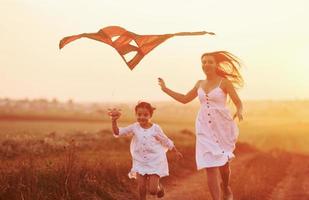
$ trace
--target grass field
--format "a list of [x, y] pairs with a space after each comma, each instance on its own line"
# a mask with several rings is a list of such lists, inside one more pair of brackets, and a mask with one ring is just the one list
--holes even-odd
[[[122, 138], [116, 139], [112, 136], [110, 124], [105, 115], [101, 121], [85, 122], [80, 121], [36, 120], [0, 120], [0, 200], [27, 199], [31, 200], [42, 199], [115, 199], [136, 199], [135, 183], [127, 178], [127, 174], [130, 169], [131, 163], [129, 151], [130, 138]], [[256, 176], [251, 179], [233, 178], [233, 186], [239, 199], [262, 199], [271, 193], [272, 189], [264, 185], [268, 182], [275, 185], [281, 181], [288, 168], [288, 164], [292, 154], [302, 155], [309, 155], [309, 101], [274, 102], [270, 101], [265, 102], [245, 102], [245, 121], [239, 123], [240, 130], [239, 145], [237, 153], [241, 159], [245, 159], [245, 166], [236, 162], [235, 166], [241, 174], [247, 175], [250, 171]], [[177, 163], [173, 154], [168, 154], [170, 165], [171, 176], [163, 181], [170, 185], [185, 176], [196, 173], [194, 154], [195, 149], [194, 122], [198, 107], [196, 103], [185, 105], [170, 103], [157, 103], [153, 121], [161, 125], [166, 134], [172, 139], [184, 155], [185, 159]], [[134, 121], [133, 106], [123, 109], [124, 114], [120, 121], [122, 127]], [[261, 195], [253, 194], [260, 190], [266, 191]], [[280, 170], [270, 167], [274, 165], [281, 166]], [[242, 187], [246, 182], [253, 185]]]

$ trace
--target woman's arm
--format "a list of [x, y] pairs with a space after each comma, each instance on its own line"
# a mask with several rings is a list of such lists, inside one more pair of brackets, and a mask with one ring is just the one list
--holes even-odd
[[161, 88], [161, 90], [177, 101], [182, 103], [185, 104], [193, 100], [197, 95], [197, 89], [199, 85], [200, 81], [198, 81], [192, 89], [186, 94], [185, 95], [183, 94], [178, 93], [166, 87], [164, 80], [162, 78], [158, 78], [159, 84]]
[[225, 91], [231, 98], [236, 107], [237, 110], [233, 117], [234, 119], [237, 116], [239, 120], [239, 121], [243, 120], [243, 106], [242, 102], [239, 97], [232, 83], [228, 79], [224, 79], [223, 85], [224, 83], [224, 89]]

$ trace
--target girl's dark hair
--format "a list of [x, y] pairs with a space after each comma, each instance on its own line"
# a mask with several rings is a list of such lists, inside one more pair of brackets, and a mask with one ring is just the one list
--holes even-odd
[[153, 112], [155, 109], [156, 108], [152, 107], [150, 103], [146, 102], [139, 102], [135, 107], [135, 112], [137, 112], [137, 109], [140, 108], [144, 108], [148, 110], [151, 116], [152, 116]]
[[208, 55], [213, 56], [217, 64], [218, 64], [217, 73], [220, 76], [228, 79], [235, 85], [239, 87], [242, 87], [244, 83], [243, 79], [239, 71], [241, 67], [241, 63], [239, 59], [234, 55], [229, 52], [225, 51], [218, 51], [214, 52], [205, 53], [200, 57], [202, 58]]

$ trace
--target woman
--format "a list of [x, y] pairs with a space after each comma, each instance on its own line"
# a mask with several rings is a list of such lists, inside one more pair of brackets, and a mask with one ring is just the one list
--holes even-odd
[[[201, 56], [202, 68], [206, 76], [205, 80], [199, 80], [191, 90], [186, 94], [181, 94], [167, 88], [163, 79], [159, 78], [159, 84], [161, 87], [162, 91], [181, 103], [188, 103], [198, 96], [201, 106], [196, 119], [196, 161], [198, 170], [206, 168], [208, 179], [208, 186], [213, 200], [220, 200], [222, 195], [224, 200], [233, 200], [233, 195], [229, 183], [231, 171], [230, 170], [229, 161], [235, 157], [233, 153], [238, 135], [238, 129], [236, 123], [232, 120], [237, 116], [240, 122], [243, 118], [242, 113], [242, 103], [238, 95], [235, 90], [234, 85], [242, 86], [243, 80], [238, 70], [242, 66], [237, 58], [229, 52], [223, 51], [215, 51], [217, 52], [206, 53]], [[236, 107], [236, 113], [232, 119], [230, 113], [225, 104], [226, 103], [227, 95], [229, 95]]]

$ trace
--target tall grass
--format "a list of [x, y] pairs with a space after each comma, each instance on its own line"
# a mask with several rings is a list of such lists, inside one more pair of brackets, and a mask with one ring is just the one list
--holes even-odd
[[[109, 121], [98, 122], [25, 121], [0, 121], [0, 200], [13, 200], [17, 199], [30, 200], [45, 200], [58, 199], [62, 200], [99, 199], [110, 200], [115, 199], [136, 199], [136, 181], [128, 179], [127, 174], [130, 170], [131, 164], [129, 149], [130, 138], [113, 138]], [[266, 199], [273, 189], [287, 173], [287, 168], [293, 154], [287, 152], [309, 153], [309, 119], [308, 102], [261, 102], [247, 102], [244, 122], [240, 123], [240, 141], [247, 144], [239, 143], [236, 153], [239, 160], [232, 163], [233, 174], [232, 179], [232, 186], [237, 199]], [[168, 153], [170, 176], [162, 180], [166, 184], [174, 184], [188, 175], [196, 172], [195, 159], [195, 152], [194, 119], [198, 106], [192, 103], [183, 109], [181, 105], [173, 106], [169, 104], [159, 104], [153, 120], [159, 123], [170, 138], [173, 139], [178, 148], [184, 155], [184, 160], [177, 162], [173, 154]], [[120, 125], [124, 126], [133, 121], [134, 116], [129, 108], [125, 108], [123, 117], [120, 121]], [[198, 194], [194, 194], [196, 199], [201, 198]]]

